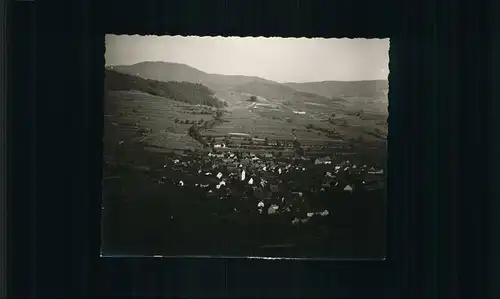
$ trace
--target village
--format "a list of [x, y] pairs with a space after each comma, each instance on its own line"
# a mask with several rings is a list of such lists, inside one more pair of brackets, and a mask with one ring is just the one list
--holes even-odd
[[175, 150], [171, 152], [162, 154], [162, 161], [157, 161], [157, 165], [137, 166], [146, 173], [149, 181], [175, 193], [179, 191], [189, 196], [219, 202], [218, 207], [226, 206], [216, 213], [228, 212], [235, 213], [276, 215], [281, 214], [289, 215], [290, 224], [297, 225], [307, 222], [309, 218], [329, 215], [329, 201], [357, 196], [370, 197], [371, 193], [384, 192], [384, 169], [364, 164], [359, 165], [347, 159], [353, 156], [336, 155], [309, 157], [279, 152], [270, 152], [256, 153], [249, 151], [233, 151], [224, 145], [216, 144], [215, 149], [201, 152]]
[[[140, 105], [132, 102], [118, 114], [108, 116], [103, 178], [103, 210], [107, 227], [115, 227], [128, 233], [120, 236], [116, 233], [108, 239], [108, 246], [123, 246], [132, 250], [134, 244], [151, 244], [151, 250], [157, 250], [160, 242], [165, 242], [161, 252], [173, 254], [228, 253], [246, 255], [252, 250], [258, 250], [254, 254], [274, 255], [286, 254], [276, 248], [287, 248], [287, 255], [307, 254], [355, 254], [354, 250], [373, 250], [372, 246], [361, 245], [383, 234], [385, 195], [385, 142], [360, 142], [337, 133], [332, 128], [289, 122], [289, 117], [282, 120], [258, 118], [253, 122], [242, 107], [229, 111], [225, 108], [210, 109], [182, 104], [180, 108], [173, 105], [166, 113], [174, 113], [167, 118], [155, 110], [147, 111], [144, 106], [149, 100], [165, 106], [165, 101], [143, 96]], [[203, 229], [203, 234], [188, 241], [189, 231], [194, 228]], [[192, 244], [201, 242], [203, 238], [203, 250]], [[178, 244], [174, 240], [182, 237], [184, 241]], [[122, 100], [121, 105], [129, 104]]]

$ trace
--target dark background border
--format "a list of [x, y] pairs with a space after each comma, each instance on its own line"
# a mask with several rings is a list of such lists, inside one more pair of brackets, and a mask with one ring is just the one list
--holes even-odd
[[[415, 1], [411, 4], [401, 1], [371, 1], [354, 6], [354, 1], [142, 1], [81, 1], [37, 3], [36, 19], [31, 2], [13, 2], [13, 27], [23, 34], [11, 34], [12, 56], [13, 100], [9, 107], [10, 132], [9, 165], [11, 189], [9, 228], [11, 232], [9, 254], [10, 294], [18, 297], [47, 297], [113, 295], [202, 297], [346, 297], [425, 297], [486, 296], [494, 282], [488, 274], [486, 264], [494, 253], [487, 244], [489, 199], [492, 195], [489, 157], [492, 110], [491, 51], [490, 6], [478, 7], [476, 1], [459, 6], [455, 1]], [[389, 144], [389, 249], [387, 262], [314, 262], [219, 260], [183, 260], [99, 259], [100, 178], [104, 44], [104, 33], [207, 35], [338, 37], [391, 37]]]

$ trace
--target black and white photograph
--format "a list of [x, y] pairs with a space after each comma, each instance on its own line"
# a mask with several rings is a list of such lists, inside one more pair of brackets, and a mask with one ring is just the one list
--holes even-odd
[[106, 35], [103, 130], [101, 256], [214, 257], [312, 259], [384, 259], [386, 254], [386, 177], [390, 39], [315, 38]]

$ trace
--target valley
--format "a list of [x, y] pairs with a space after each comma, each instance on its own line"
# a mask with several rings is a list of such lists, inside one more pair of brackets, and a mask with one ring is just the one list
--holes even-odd
[[[115, 67], [106, 69], [106, 87], [104, 101], [103, 169], [103, 234], [106, 238], [104, 251], [115, 252], [125, 249], [129, 252], [171, 255], [244, 255], [330, 257], [382, 256], [384, 251], [385, 171], [387, 125], [387, 113], [370, 107], [381, 106], [376, 90], [373, 96], [326, 96], [305, 91], [298, 91], [286, 85], [255, 77], [212, 75], [174, 64], [175, 71], [167, 71], [173, 66], [163, 63], [143, 63], [138, 67]], [[194, 227], [203, 232], [195, 235], [188, 233]], [[244, 231], [245, 237], [237, 237]]]

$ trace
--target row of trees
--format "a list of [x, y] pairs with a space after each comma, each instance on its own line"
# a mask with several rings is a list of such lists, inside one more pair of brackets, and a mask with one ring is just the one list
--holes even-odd
[[337, 135], [338, 133], [334, 130], [336, 129], [330, 129], [316, 126], [312, 124], [308, 124], [307, 126], [306, 124], [306, 129], [309, 130], [313, 130], [325, 133], [327, 136], [331, 136], [332, 137]]
[[247, 101], [252, 102], [257, 102], [257, 97], [252, 95], [248, 100], [247, 98]]
[[212, 111], [198, 111], [194, 110], [196, 111], [185, 111], [184, 113], [188, 114], [199, 115], [209, 115], [213, 113]]
[[221, 119], [223, 115], [223, 111], [219, 110], [218, 111], [217, 109], [216, 114], [214, 118], [217, 120], [220, 120]]
[[188, 130], [188, 135], [194, 139], [198, 141], [204, 146], [209, 146], [213, 148], [214, 146], [215, 139], [209, 136], [205, 139], [201, 134], [201, 129], [210, 129], [222, 122], [223, 110], [217, 110], [214, 116], [214, 119], [207, 121], [200, 120], [200, 121], [194, 123]]
[[188, 135], [199, 142], [204, 146], [208, 146], [207, 142], [204, 139], [200, 132], [200, 130], [198, 126], [194, 125], [188, 129]]

